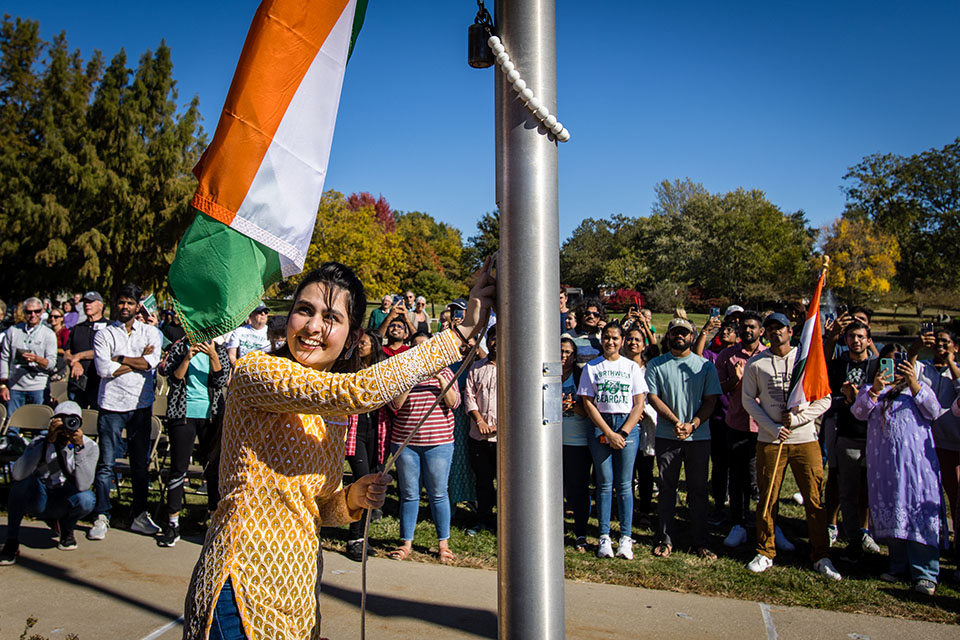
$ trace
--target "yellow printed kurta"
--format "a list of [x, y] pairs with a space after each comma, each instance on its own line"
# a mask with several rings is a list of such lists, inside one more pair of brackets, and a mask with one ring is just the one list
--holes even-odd
[[335, 374], [308, 369], [291, 360], [255, 351], [237, 361], [227, 399], [219, 471], [222, 497], [209, 528], [202, 553], [194, 571], [185, 605], [184, 639], [207, 639], [216, 601], [224, 582], [230, 577], [246, 635], [250, 640], [275, 639], [301, 640], [318, 637], [315, 596], [319, 526], [335, 526], [359, 519], [360, 511], [349, 511], [342, 481], [346, 424], [325, 423], [321, 416], [342, 416], [374, 410], [459, 358], [456, 338], [447, 330], [422, 345], [354, 374]]

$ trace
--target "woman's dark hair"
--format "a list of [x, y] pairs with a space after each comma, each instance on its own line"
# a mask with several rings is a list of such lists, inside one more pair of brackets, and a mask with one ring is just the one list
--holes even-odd
[[570, 345], [573, 350], [573, 355], [574, 361], [578, 354], [578, 349], [576, 344], [574, 340], [568, 337], [563, 337], [559, 340], [561, 345], [566, 344]]
[[[305, 274], [298, 285], [292, 298], [291, 311], [306, 286], [317, 283], [325, 285], [326, 291], [326, 304], [332, 307], [335, 293], [338, 289], [347, 292], [346, 304], [350, 336], [361, 327], [367, 302], [364, 286], [351, 268], [340, 263], [331, 261], [324, 263], [319, 267]], [[355, 345], [346, 346], [332, 367], [332, 372], [354, 372], [362, 369]], [[289, 345], [285, 345], [275, 353], [279, 357], [294, 359], [289, 349]]]
[[646, 362], [648, 362], [653, 359], [661, 355], [661, 351], [659, 346], [655, 344], [651, 344], [644, 348], [641, 354], [641, 358]]
[[386, 355], [381, 347], [382, 343], [382, 336], [373, 329], [367, 329], [363, 332], [371, 341], [372, 348], [371, 353], [367, 358], [360, 358], [361, 367], [365, 368], [377, 363], [386, 358]]
[[574, 340], [568, 337], [563, 337], [559, 340], [561, 345], [566, 344], [570, 345], [573, 350], [572, 357], [572, 374], [574, 377], [574, 382], [576, 386], [579, 386], [580, 377], [582, 373], [582, 369], [577, 366], [576, 362], [578, 355], [578, 349]]
[[601, 336], [605, 335], [608, 331], [612, 330], [616, 330], [622, 338], [624, 335], [624, 330], [622, 326], [617, 322], [609, 322], [605, 324], [601, 331]]
[[[74, 307], [72, 300], [67, 300], [63, 302], [62, 307], [64, 313], [72, 312], [75, 310]], [[67, 306], [68, 304], [70, 308], [68, 312], [67, 310]]]
[[953, 342], [956, 346], [957, 342], [957, 338], [955, 333], [949, 329], [945, 328], [938, 328], [934, 330], [934, 335], [946, 334], [949, 338], [951, 342]]

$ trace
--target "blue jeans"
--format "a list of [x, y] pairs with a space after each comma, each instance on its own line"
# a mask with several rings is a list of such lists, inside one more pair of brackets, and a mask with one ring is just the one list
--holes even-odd
[[935, 546], [928, 545], [918, 542], [895, 538], [887, 539], [889, 554], [890, 573], [900, 576], [909, 576], [911, 580], [915, 582], [922, 579], [937, 583], [939, 571], [939, 549]]
[[242, 621], [234, 596], [231, 580], [228, 578], [221, 590], [213, 614], [208, 640], [246, 640], [246, 636], [243, 630]]
[[[588, 438], [588, 444], [593, 460], [597, 478], [597, 507], [600, 535], [609, 535], [614, 485], [616, 485], [621, 536], [632, 537], [633, 499], [632, 479], [634, 466], [639, 447], [639, 425], [635, 425], [628, 435], [624, 449], [616, 450], [598, 440], [602, 432], [596, 427], [593, 437]], [[611, 429], [617, 431], [626, 419], [627, 414], [602, 414]]]
[[[401, 453], [396, 462], [401, 503], [400, 508], [400, 536], [402, 541], [413, 541], [419, 508], [421, 476], [425, 486], [437, 534], [438, 540], [450, 539], [451, 507], [448, 496], [448, 482], [454, 447], [453, 443], [428, 446], [409, 446]], [[400, 446], [391, 444], [391, 451], [395, 452]]]
[[[44, 390], [30, 391], [21, 391], [10, 389], [10, 399], [7, 404], [7, 408], [8, 416], [12, 416], [17, 409], [26, 404], [44, 404]], [[19, 434], [19, 428], [12, 427], [8, 429], [8, 433], [13, 434]]]
[[99, 458], [96, 468], [94, 486], [96, 497], [95, 513], [109, 516], [111, 508], [110, 493], [114, 479], [114, 465], [119, 453], [121, 431], [126, 428], [127, 451], [130, 463], [133, 492], [132, 512], [136, 515], [146, 510], [148, 505], [148, 472], [151, 426], [151, 407], [147, 407], [131, 411], [115, 412], [101, 409], [98, 419], [98, 434]]
[[7, 533], [8, 539], [18, 539], [22, 520], [25, 514], [45, 520], [57, 520], [60, 526], [61, 536], [72, 533], [77, 521], [91, 512], [94, 506], [94, 494], [90, 490], [79, 492], [71, 485], [64, 485], [48, 488], [34, 475], [12, 483], [10, 490], [8, 504], [8, 518]]

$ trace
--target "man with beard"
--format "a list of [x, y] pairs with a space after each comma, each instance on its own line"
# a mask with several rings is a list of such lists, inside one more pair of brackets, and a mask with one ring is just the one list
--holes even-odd
[[725, 417], [730, 481], [730, 514], [732, 525], [730, 532], [724, 541], [725, 546], [733, 548], [743, 544], [747, 538], [747, 526], [753, 526], [750, 510], [750, 501], [756, 481], [756, 457], [757, 425], [744, 408], [741, 395], [744, 367], [750, 358], [766, 349], [760, 340], [762, 333], [762, 317], [754, 311], [741, 311], [739, 330], [740, 342], [721, 351], [716, 362], [720, 384], [729, 404]]
[[760, 503], [757, 510], [757, 554], [746, 567], [752, 572], [759, 573], [771, 567], [776, 554], [775, 537], [776, 505], [787, 464], [790, 466], [803, 499], [812, 551], [810, 557], [817, 572], [833, 580], [842, 579], [828, 556], [829, 548], [826, 513], [821, 504], [821, 491], [823, 484], [823, 468], [815, 420], [830, 407], [830, 398], [826, 397], [799, 406], [791, 410], [787, 409], [788, 394], [797, 352], [791, 345], [793, 331], [789, 320], [783, 313], [771, 313], [762, 323], [769, 348], [751, 358], [746, 364], [743, 375], [741, 400], [744, 408], [758, 425], [757, 472], [761, 501], [771, 494], [770, 505]]
[[649, 388], [648, 401], [658, 414], [655, 447], [660, 479], [658, 541], [653, 554], [659, 557], [668, 557], [674, 548], [676, 497], [682, 465], [685, 471], [692, 531], [697, 555], [710, 561], [717, 557], [709, 548], [707, 522], [708, 495], [707, 482], [710, 453], [710, 418], [721, 390], [714, 365], [691, 351], [695, 327], [685, 318], [674, 318], [668, 325], [666, 337], [670, 352], [653, 359], [647, 366], [646, 381]]
[[155, 370], [160, 360], [162, 337], [158, 329], [139, 320], [141, 289], [132, 283], [119, 288], [111, 313], [116, 317], [108, 326], [95, 333], [94, 340], [94, 362], [100, 378], [98, 432], [99, 457], [94, 482], [97, 518], [86, 536], [91, 540], [103, 540], [110, 525], [110, 492], [114, 477], [114, 465], [119, 450], [121, 432], [126, 429], [127, 451], [130, 462], [133, 490], [132, 513], [136, 514], [130, 530], [147, 535], [153, 535], [161, 531], [148, 515], [148, 469], [151, 427], [151, 410], [154, 399]]
[[[831, 412], [835, 418], [836, 430], [836, 449], [837, 465], [829, 470], [830, 477], [837, 473], [840, 504], [843, 517], [844, 534], [849, 543], [845, 557], [852, 561], [858, 560], [862, 551], [879, 552], [879, 548], [867, 530], [868, 506], [866, 502], [866, 453], [867, 423], [855, 418], [850, 410], [861, 386], [871, 384], [879, 368], [879, 360], [870, 358], [871, 333], [869, 327], [857, 320], [846, 325], [843, 334], [847, 350], [828, 362], [828, 373], [832, 399]], [[861, 488], [864, 492], [861, 500]]]
[[406, 321], [396, 316], [387, 323], [386, 334], [386, 343], [383, 348], [384, 353], [389, 357], [405, 351], [411, 348], [404, 343], [408, 335]]
[[86, 319], [74, 326], [71, 331], [64, 357], [69, 368], [68, 397], [84, 408], [98, 409], [100, 378], [93, 363], [94, 355], [94, 334], [108, 325], [103, 318], [103, 299], [100, 293], [93, 291], [85, 293], [82, 299], [83, 310]]

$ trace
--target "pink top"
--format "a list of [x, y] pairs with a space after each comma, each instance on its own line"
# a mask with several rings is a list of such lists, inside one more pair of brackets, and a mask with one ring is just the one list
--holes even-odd
[[[746, 363], [749, 358], [767, 349], [761, 342], [752, 353], [744, 348], [742, 341], [724, 349], [718, 354], [715, 364], [721, 385], [725, 384], [728, 380], [736, 378], [736, 368], [739, 363]], [[758, 424], [745, 410], [742, 403], [742, 379], [729, 394], [729, 406], [726, 413], [726, 424], [737, 431], [758, 433]]]

